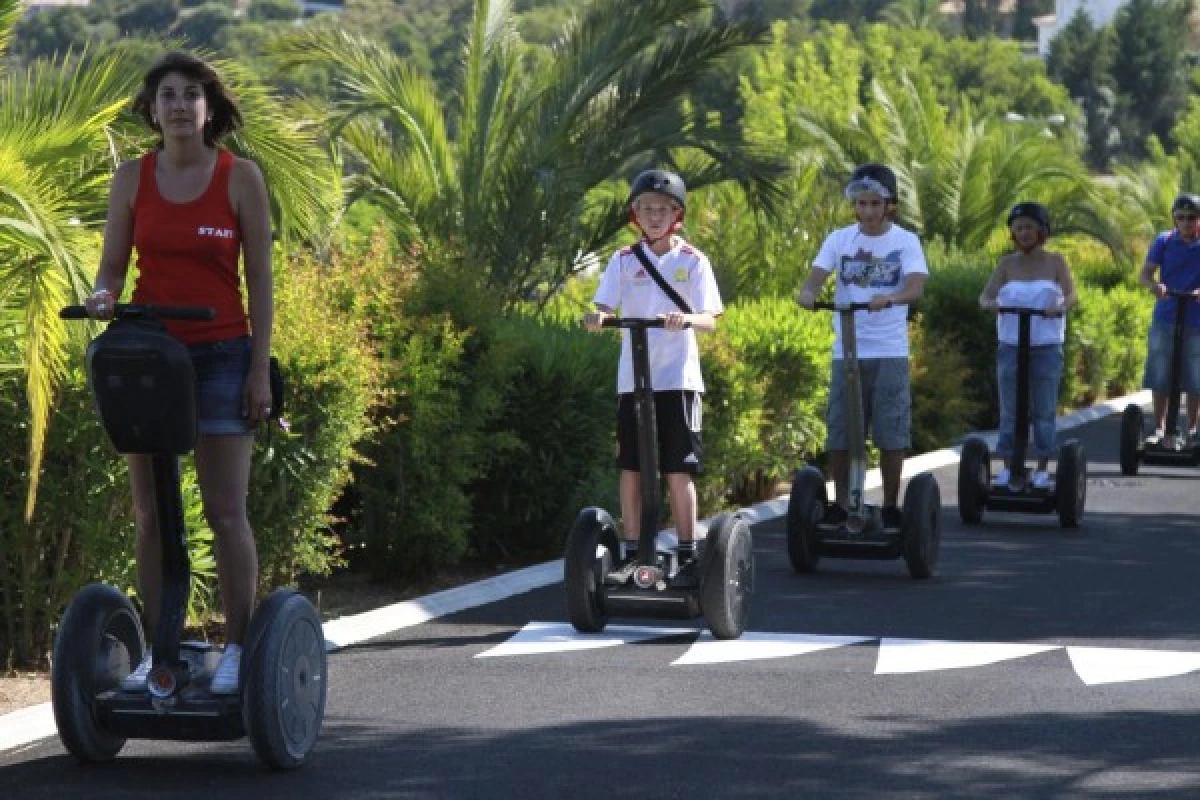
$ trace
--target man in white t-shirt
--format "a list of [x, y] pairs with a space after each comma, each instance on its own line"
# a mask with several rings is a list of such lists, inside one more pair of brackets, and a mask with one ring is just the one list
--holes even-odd
[[[854, 204], [857, 223], [835, 231], [827, 237], [813, 263], [812, 270], [796, 301], [810, 310], [830, 274], [836, 274], [835, 304], [869, 302], [871, 310], [854, 313], [864, 409], [874, 442], [881, 452], [881, 470], [884, 484], [883, 525], [887, 530], [902, 527], [902, 517], [897, 501], [905, 451], [911, 446], [911, 391], [909, 381], [907, 306], [921, 298], [928, 270], [918, 236], [892, 222], [899, 198], [895, 173], [884, 164], [864, 164], [855, 170], [844, 192]], [[824, 522], [839, 525], [847, 521], [847, 485], [848, 451], [844, 371], [839, 314], [833, 317], [835, 337], [827, 422], [827, 448], [836, 489], [836, 501], [828, 506]]]
[[[667, 479], [670, 506], [678, 535], [680, 568], [672, 583], [678, 586], [692, 586], [696, 581], [694, 533], [696, 522], [696, 495], [691, 475], [701, 471], [701, 395], [704, 390], [695, 331], [712, 331], [723, 308], [714, 274], [706, 256], [674, 233], [681, 227], [686, 204], [686, 189], [680, 176], [663, 170], [648, 170], [634, 179], [629, 200], [632, 219], [645, 235], [641, 243], [615, 252], [602, 276], [593, 301], [597, 310], [586, 315], [583, 322], [590, 331], [600, 331], [604, 319], [619, 309], [625, 318], [664, 318], [665, 328], [647, 330], [651, 381], [654, 390], [660, 467]], [[636, 555], [642, 505], [631, 343], [628, 331], [624, 331], [618, 371], [618, 453], [625, 561]], [[656, 283], [634, 250], [638, 248], [692, 310], [688, 314]]]

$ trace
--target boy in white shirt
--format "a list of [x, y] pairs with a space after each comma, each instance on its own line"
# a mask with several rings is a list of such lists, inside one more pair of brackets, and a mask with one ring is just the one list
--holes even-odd
[[[897, 180], [892, 170], [883, 164], [864, 164], [855, 169], [844, 193], [854, 204], [857, 223], [830, 233], [823, 244], [796, 302], [810, 310], [829, 275], [836, 274], [835, 303], [869, 302], [871, 310], [854, 313], [864, 412], [874, 442], [881, 452], [881, 470], [884, 484], [883, 525], [888, 530], [902, 527], [902, 517], [897, 501], [905, 451], [911, 446], [911, 392], [909, 380], [907, 306], [921, 298], [928, 270], [918, 236], [892, 222], [898, 202]], [[827, 448], [836, 489], [836, 500], [827, 507], [824, 523], [842, 526], [847, 520], [848, 445], [845, 412], [845, 379], [839, 316], [834, 314], [835, 337], [827, 421]]]
[[[680, 569], [675, 584], [695, 582], [695, 555], [696, 495], [691, 475], [701, 471], [701, 398], [703, 387], [695, 331], [712, 331], [723, 308], [709, 259], [677, 235], [686, 209], [686, 189], [680, 176], [664, 170], [650, 170], [639, 174], [632, 185], [629, 200], [631, 219], [645, 237], [636, 245], [621, 249], [612, 256], [593, 299], [596, 309], [582, 320], [589, 331], [600, 331], [604, 320], [618, 309], [628, 318], [664, 318], [664, 328], [647, 330], [652, 387], [654, 391], [660, 468], [667, 478], [669, 501], [678, 536]], [[642, 504], [638, 456], [631, 343], [628, 332], [624, 331], [618, 371], [618, 466], [621, 470], [620, 491], [626, 560], [636, 555]], [[639, 248], [649, 262], [692, 310], [684, 311], [653, 279], [635, 251]]]

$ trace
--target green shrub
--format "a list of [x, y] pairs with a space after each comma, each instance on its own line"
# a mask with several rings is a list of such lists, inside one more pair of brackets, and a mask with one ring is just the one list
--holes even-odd
[[1069, 316], [1067, 341], [1065, 349], [1064, 385], [1060, 396], [1065, 404], [1072, 406], [1088, 405], [1102, 399], [1131, 391], [1139, 385], [1153, 303], [1146, 291], [1122, 286], [1108, 290], [1083, 286], [1078, 289], [1079, 303]]
[[978, 368], [971, 365], [957, 347], [954, 339], [933, 337], [919, 324], [910, 325], [910, 374], [912, 397], [912, 453], [929, 452], [952, 444], [971, 428], [983, 405], [983, 401], [962, 389], [976, 379]]
[[353, 259], [336, 258], [324, 266], [307, 257], [277, 263], [273, 349], [283, 366], [288, 390], [285, 406], [291, 432], [260, 433], [252, 465], [249, 510], [258, 545], [262, 589], [291, 584], [302, 574], [325, 575], [341, 562], [340, 545], [331, 527], [330, 508], [351, 478], [351, 465], [358, 457], [358, 450], [373, 432], [371, 412], [381, 400], [382, 371], [358, 304], [329, 305], [329, 297], [354, 297], [348, 290], [370, 269], [384, 269], [383, 252], [369, 252]]
[[775, 485], [823, 448], [825, 435], [824, 415], [827, 399], [833, 331], [827, 315], [806, 313], [789, 297], [775, 296], [733, 303], [719, 321], [716, 333], [702, 338], [706, 360], [704, 375], [711, 388], [705, 406], [716, 409], [717, 425], [706, 425], [706, 450], [712, 430], [713, 448], [706, 457], [707, 467], [738, 503], [756, 502], [770, 496]]
[[[955, 387], [955, 394], [965, 401], [962, 411], [972, 407], [977, 412], [965, 420], [967, 428], [994, 428], [998, 423], [995, 368], [997, 342], [995, 316], [980, 309], [978, 299], [992, 272], [994, 264], [952, 253], [941, 263], [934, 264], [916, 315], [922, 330], [920, 339], [926, 346], [926, 357], [921, 365], [921, 379], [935, 386]], [[914, 408], [914, 423], [918, 417], [933, 424], [930, 434], [913, 432], [915, 437], [932, 441], [942, 439], [948, 429], [932, 417], [926, 417], [922, 409]], [[963, 372], [956, 366], [949, 372], [964, 382], [957, 385], [934, 374], [945, 369], [938, 359], [939, 354], [962, 366]], [[935, 404], [941, 402], [935, 393], [927, 399]], [[914, 374], [914, 403], [916, 400], [916, 378]]]
[[501, 402], [482, 432], [487, 448], [484, 473], [469, 487], [473, 506], [472, 535], [473, 551], [480, 556], [519, 560], [558, 555], [573, 518], [583, 506], [600, 505], [618, 514], [617, 471], [614, 465], [616, 404], [614, 383], [620, 344], [616, 335], [591, 334], [580, 328], [516, 315], [498, 322], [491, 334], [490, 357], [493, 378], [501, 387]]

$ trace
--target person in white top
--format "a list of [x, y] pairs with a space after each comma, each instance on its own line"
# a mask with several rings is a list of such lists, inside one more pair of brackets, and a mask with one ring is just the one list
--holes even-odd
[[[991, 311], [1001, 307], [1045, 308], [1048, 317], [1032, 317], [1029, 370], [1030, 412], [1034, 436], [1033, 454], [1039, 461], [1032, 481], [1035, 488], [1049, 488], [1048, 461], [1054, 450], [1056, 433], [1055, 424], [1057, 401], [1063, 366], [1063, 344], [1065, 340], [1065, 312], [1076, 303], [1075, 286], [1069, 269], [1062, 255], [1043, 249], [1051, 230], [1049, 212], [1041, 203], [1023, 202], [1014, 206], [1008, 216], [1008, 226], [1017, 251], [1002, 256], [980, 297], [980, 306]], [[1009, 485], [1014, 481], [1012, 460], [1015, 429], [1017, 351], [1019, 318], [1014, 315], [999, 315], [998, 320], [997, 382], [1000, 411], [997, 452], [1006, 464], [996, 477], [996, 484]]]
[[[855, 169], [844, 193], [853, 202], [857, 223], [830, 233], [823, 244], [796, 302], [812, 310], [818, 294], [831, 274], [836, 274], [834, 303], [868, 302], [871, 310], [855, 312], [855, 325], [864, 407], [873, 441], [880, 450], [884, 489], [883, 522], [886, 529], [903, 525], [897, 498], [905, 452], [911, 446], [911, 391], [909, 381], [907, 306], [922, 297], [928, 269], [918, 236], [893, 222], [899, 198], [896, 176], [890, 168], [881, 164], [864, 164]], [[836, 501], [827, 507], [825, 523], [840, 525], [846, 521], [848, 450], [844, 394], [845, 371], [842, 354], [839, 316], [834, 316], [835, 337], [827, 421], [827, 448], [836, 488]]]
[[[660, 467], [667, 478], [669, 501], [678, 536], [680, 569], [674, 581], [680, 585], [696, 581], [694, 535], [697, 512], [693, 477], [702, 467], [701, 396], [704, 390], [695, 331], [713, 331], [723, 307], [711, 266], [704, 254], [675, 234], [681, 228], [686, 206], [686, 186], [677, 174], [662, 170], [641, 172], [632, 185], [629, 200], [631, 219], [645, 237], [636, 245], [620, 249], [609, 261], [593, 299], [596, 310], [586, 315], [583, 322], [588, 331], [600, 331], [604, 320], [619, 309], [626, 318], [663, 318], [664, 328], [647, 330], [652, 386], [654, 390]], [[618, 370], [618, 457], [625, 560], [636, 555], [641, 502], [631, 342], [628, 331], [624, 331]], [[684, 311], [650, 275], [652, 266], [692, 311]]]

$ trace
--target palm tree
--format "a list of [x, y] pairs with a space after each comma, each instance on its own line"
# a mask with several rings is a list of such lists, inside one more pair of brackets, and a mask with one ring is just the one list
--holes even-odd
[[929, 80], [914, 81], [905, 73], [894, 88], [872, 81], [873, 104], [846, 120], [800, 111], [800, 126], [808, 138], [805, 157], [825, 166], [832, 174], [846, 176], [856, 163], [881, 160], [895, 169], [901, 192], [899, 220], [919, 233], [965, 250], [977, 250], [1004, 238], [1002, 223], [1006, 211], [1022, 199], [1036, 198], [1048, 204], [1054, 212], [1057, 233], [1086, 233], [1116, 250], [1120, 239], [1071, 141], [1048, 132], [1044, 126], [993, 119], [976, 120], [965, 97], [958, 112], [951, 113], [938, 103]]
[[410, 236], [457, 244], [465, 260], [506, 303], [558, 286], [578, 268], [581, 256], [602, 247], [626, 224], [624, 178], [641, 166], [663, 161], [678, 168], [693, 187], [734, 179], [767, 208], [778, 196], [777, 179], [787, 171], [784, 162], [742, 143], [736, 133], [691, 119], [680, 100], [729, 53], [762, 40], [763, 30], [713, 22], [710, 0], [598, 0], [566, 28], [548, 58], [527, 58], [516, 34], [508, 0], [475, 0], [458, 95], [445, 104], [430, 78], [415, 71], [381, 45], [342, 32], [307, 30], [278, 42], [274, 51], [282, 66], [315, 63], [334, 64], [343, 98], [329, 116], [331, 129], [356, 171], [351, 197], [374, 196]]
[[[80, 301], [89, 291], [99, 254], [100, 234], [107, 206], [107, 186], [124, 146], [137, 153], [150, 143], [136, 134], [126, 110], [140, 73], [135, 59], [118, 49], [102, 54], [69, 54], [54, 62], [38, 62], [23, 72], [0, 72], [0, 368], [23, 370], [30, 417], [29, 457], [31, 478], [26, 500], [26, 519], [33, 514], [40, 468], [57, 386], [65, 371], [70, 331], [57, 315], [61, 306]], [[229, 64], [221, 64], [241, 100], [248, 124], [234, 147], [256, 158], [270, 182], [281, 229], [309, 236], [325, 230], [333, 209], [341, 205], [336, 172], [313, 131], [293, 122], [286, 109]], [[0, 66], [4, 61], [21, 8], [20, 0], [0, 0]]]
[[940, 9], [941, 0], [896, 0], [884, 9], [880, 16], [881, 21], [900, 29], [916, 30], [945, 31], [946, 21]]

